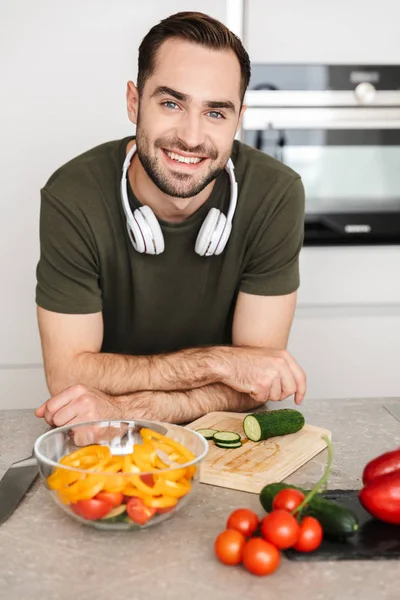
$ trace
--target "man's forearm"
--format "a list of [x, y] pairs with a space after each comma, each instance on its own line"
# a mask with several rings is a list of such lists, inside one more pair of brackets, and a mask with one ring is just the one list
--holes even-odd
[[186, 423], [194, 420], [209, 412], [216, 411], [226, 411], [243, 412], [250, 411], [261, 405], [248, 395], [234, 390], [222, 384], [214, 384], [186, 391], [160, 392], [139, 392], [118, 398], [118, 405], [123, 414], [123, 418], [137, 418], [175, 423]]
[[53, 395], [66, 387], [79, 383], [116, 396], [144, 390], [154, 391], [159, 390], [167, 391], [192, 389], [220, 382], [221, 377], [220, 372], [226, 364], [226, 348], [214, 347], [188, 349], [169, 354], [163, 354], [148, 356], [138, 356], [87, 352], [79, 354], [70, 365], [62, 381], [49, 376], [49, 386]]

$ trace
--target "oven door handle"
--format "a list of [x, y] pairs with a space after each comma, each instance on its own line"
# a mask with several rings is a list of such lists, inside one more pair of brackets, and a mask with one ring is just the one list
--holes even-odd
[[244, 114], [242, 126], [244, 130], [260, 130], [273, 129], [277, 130], [292, 129], [400, 129], [400, 108], [363, 108], [248, 108]]

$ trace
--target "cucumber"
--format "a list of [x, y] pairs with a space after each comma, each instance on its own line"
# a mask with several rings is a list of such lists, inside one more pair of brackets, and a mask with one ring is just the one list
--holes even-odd
[[240, 435], [238, 433], [227, 431], [220, 431], [216, 433], [215, 433], [212, 439], [216, 442], [226, 444], [236, 444], [241, 441]]
[[243, 428], [246, 435], [251, 441], [258, 442], [272, 437], [285, 435], [297, 432], [304, 426], [305, 420], [302, 413], [294, 409], [281, 409], [256, 413], [246, 416], [243, 421]]
[[[325, 499], [318, 494], [312, 498], [310, 502], [304, 509], [303, 514], [315, 517], [320, 523], [325, 534], [336, 538], [343, 539], [353, 536], [358, 530], [358, 519], [351, 510], [331, 500]], [[294, 486], [282, 483], [272, 483], [264, 487], [260, 493], [260, 502], [264, 509], [269, 513], [272, 509], [272, 505], [273, 499], [277, 493], [283, 489], [293, 488], [301, 491], [307, 495], [307, 490]]]
[[230, 449], [239, 448], [242, 446], [242, 442], [239, 440], [238, 442], [232, 443], [225, 443], [216, 441], [215, 444], [217, 447], [221, 448]]
[[104, 520], [116, 519], [116, 518], [121, 516], [122, 514], [126, 512], [126, 505], [124, 504], [119, 505], [121, 506], [116, 507], [109, 512], [109, 513], [100, 519], [106, 521]]
[[204, 437], [204, 438], [208, 440], [212, 440], [214, 435], [214, 434], [218, 433], [218, 430], [214, 429], [198, 429], [195, 431]]

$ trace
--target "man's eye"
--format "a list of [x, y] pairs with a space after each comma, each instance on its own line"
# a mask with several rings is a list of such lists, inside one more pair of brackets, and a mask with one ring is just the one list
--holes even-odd
[[221, 113], [217, 111], [209, 111], [208, 114], [210, 116], [213, 118], [218, 119], [223, 119], [224, 117], [225, 116]]
[[178, 106], [175, 102], [171, 101], [166, 101], [162, 103], [163, 105], [164, 106], [169, 109], [174, 109], [178, 108]]

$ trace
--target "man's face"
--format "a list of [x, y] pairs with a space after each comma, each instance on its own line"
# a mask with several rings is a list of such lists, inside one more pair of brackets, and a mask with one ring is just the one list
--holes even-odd
[[[223, 171], [231, 153], [234, 137], [240, 122], [240, 88], [241, 78], [240, 65], [234, 52], [212, 50], [178, 39], [165, 41], [157, 53], [154, 73], [146, 81], [132, 120], [137, 123], [136, 142], [138, 156], [147, 174], [162, 192], [173, 197], [190, 198], [198, 194]], [[131, 94], [135, 94], [136, 89], [131, 83], [128, 92], [128, 107]]]

